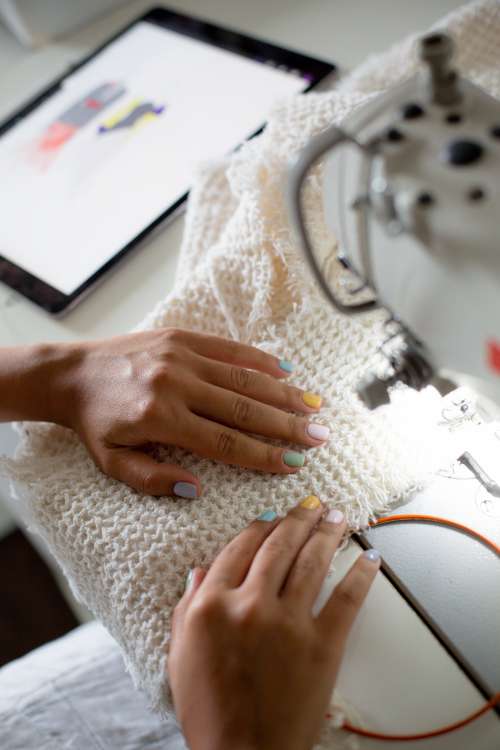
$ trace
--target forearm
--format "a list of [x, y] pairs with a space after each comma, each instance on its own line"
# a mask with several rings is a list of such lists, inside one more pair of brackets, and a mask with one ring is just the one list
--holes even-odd
[[19, 420], [50, 421], [63, 423], [61, 405], [66, 396], [67, 380], [66, 375], [79, 352], [70, 344], [36, 344], [22, 347], [0, 348], [0, 422]]

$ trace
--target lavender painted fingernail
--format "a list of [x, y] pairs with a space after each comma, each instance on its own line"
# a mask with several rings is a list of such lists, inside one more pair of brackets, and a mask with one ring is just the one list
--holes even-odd
[[326, 441], [329, 437], [330, 433], [330, 429], [326, 426], [320, 424], [314, 423], [309, 423], [307, 427], [307, 431], [308, 435], [314, 439], [319, 440]]
[[326, 521], [337, 525], [341, 523], [344, 519], [344, 514], [340, 510], [336, 509], [331, 509], [328, 513], [326, 517]]
[[195, 499], [198, 495], [197, 487], [195, 484], [186, 482], [179, 481], [174, 484], [173, 489], [174, 494], [179, 497], [189, 499]]
[[381, 556], [379, 551], [375, 549], [371, 549], [365, 550], [363, 553], [363, 557], [371, 562], [377, 562], [380, 558]]

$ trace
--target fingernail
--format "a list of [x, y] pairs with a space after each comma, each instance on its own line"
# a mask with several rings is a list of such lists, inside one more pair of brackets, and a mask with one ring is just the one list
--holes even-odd
[[187, 576], [185, 586], [185, 591], [187, 592], [190, 588], [192, 584], [194, 576], [194, 570], [192, 569], [191, 568]]
[[293, 451], [288, 451], [283, 454], [283, 460], [286, 465], [290, 467], [303, 467], [305, 460], [305, 455], [301, 453]]
[[328, 439], [330, 434], [330, 429], [323, 425], [314, 423], [310, 423], [307, 427], [307, 432], [313, 439], [326, 441]]
[[288, 373], [292, 373], [294, 371], [295, 367], [293, 363], [287, 360], [283, 359], [279, 361], [279, 367], [284, 371]]
[[318, 408], [321, 406], [322, 400], [321, 396], [317, 394], [310, 392], [304, 392], [302, 397], [305, 404], [312, 408]]
[[314, 495], [309, 495], [300, 503], [300, 507], [310, 510], [316, 509], [321, 505], [320, 501], [318, 497]]
[[196, 498], [198, 495], [197, 487], [195, 484], [186, 482], [180, 481], [174, 484], [173, 489], [174, 494], [179, 497], [189, 499]]
[[269, 522], [273, 521], [277, 518], [277, 514], [272, 510], [266, 510], [258, 516], [257, 520], [260, 521], [264, 521]]
[[379, 551], [375, 549], [371, 549], [365, 550], [363, 553], [363, 557], [371, 562], [377, 562], [380, 558], [381, 556]]
[[344, 514], [340, 510], [336, 509], [331, 509], [328, 513], [326, 517], [326, 521], [337, 525], [341, 523], [344, 519]]

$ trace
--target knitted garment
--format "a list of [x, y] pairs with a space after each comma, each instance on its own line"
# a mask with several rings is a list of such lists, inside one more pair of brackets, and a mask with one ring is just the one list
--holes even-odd
[[[195, 501], [141, 496], [125, 485], [100, 473], [74, 432], [54, 425], [28, 423], [20, 427], [21, 443], [15, 460], [2, 462], [5, 471], [14, 480], [30, 526], [44, 537], [66, 574], [75, 593], [99, 618], [121, 646], [128, 668], [155, 708], [166, 710], [165, 662], [172, 611], [182, 592], [187, 572], [193, 566], [208, 566], [221, 548], [264, 509], [271, 507], [281, 514], [310, 492], [345, 512], [350, 530], [364, 526], [373, 515], [402, 500], [434, 470], [437, 459], [428, 446], [434, 444], [421, 399], [409, 390], [393, 405], [369, 414], [356, 396], [355, 386], [371, 365], [383, 335], [381, 313], [353, 319], [340, 316], [325, 303], [309, 275], [290, 234], [282, 193], [288, 159], [313, 135], [333, 122], [340, 123], [356, 106], [416, 71], [415, 37], [411, 37], [382, 56], [371, 58], [330, 93], [294, 97], [275, 111], [264, 133], [226, 161], [205, 168], [191, 192], [175, 290], [157, 305], [140, 328], [174, 326], [236, 339], [295, 362], [292, 382], [325, 397], [320, 417], [331, 429], [331, 440], [322, 447], [308, 450], [306, 465], [297, 475], [284, 476], [267, 475], [203, 460], [176, 447], [159, 447], [159, 454], [199, 475], [204, 495]], [[456, 37], [459, 68], [494, 95], [500, 96], [500, 5], [490, 0], [467, 5], [438, 24]], [[323, 221], [319, 179], [308, 182], [307, 201], [315, 229], [321, 237]], [[433, 395], [420, 394], [433, 409]], [[425, 429], [426, 441], [417, 440]]]

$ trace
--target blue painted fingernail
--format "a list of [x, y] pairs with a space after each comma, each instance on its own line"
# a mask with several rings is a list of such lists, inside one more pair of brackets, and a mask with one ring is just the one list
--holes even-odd
[[262, 521], [270, 522], [275, 520], [277, 518], [277, 514], [272, 510], [266, 510], [258, 516], [257, 520]]
[[194, 576], [194, 570], [192, 569], [191, 568], [187, 576], [185, 586], [185, 591], [189, 590], [192, 584]]
[[287, 360], [282, 359], [279, 363], [279, 367], [284, 371], [288, 373], [292, 373], [294, 370], [294, 364], [291, 362]]
[[305, 458], [304, 454], [298, 452], [292, 451], [288, 451], [283, 454], [283, 460], [286, 465], [290, 467], [302, 467], [305, 462]]
[[380, 558], [381, 556], [379, 551], [375, 549], [368, 549], [363, 552], [363, 557], [371, 562], [377, 562]]
[[197, 487], [195, 484], [186, 482], [179, 481], [173, 485], [173, 491], [175, 495], [182, 498], [191, 499], [196, 498], [198, 495]]

